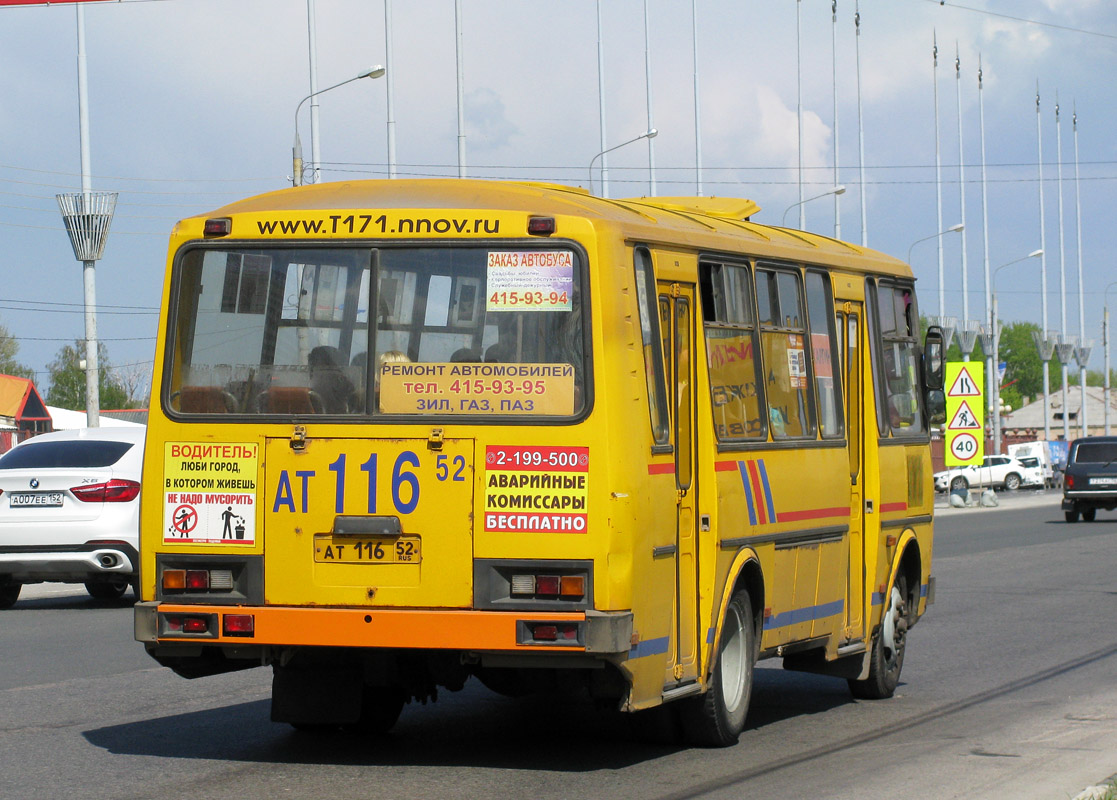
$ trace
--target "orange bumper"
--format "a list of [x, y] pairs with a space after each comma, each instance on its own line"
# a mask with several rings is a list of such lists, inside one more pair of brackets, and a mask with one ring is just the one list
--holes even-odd
[[[521, 623], [585, 623], [586, 616], [584, 612], [546, 613], [505, 611], [443, 610], [209, 606], [145, 602], [136, 605], [136, 640], [171, 644], [188, 642], [209, 644], [486, 650], [586, 652], [585, 643], [523, 643]], [[206, 617], [212, 622], [203, 634], [167, 630], [167, 617]], [[226, 635], [223, 617], [231, 614], [253, 616], [253, 635]]]

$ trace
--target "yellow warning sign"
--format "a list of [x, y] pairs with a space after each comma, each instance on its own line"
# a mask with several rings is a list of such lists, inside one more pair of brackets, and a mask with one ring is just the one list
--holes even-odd
[[944, 458], [946, 466], [961, 466], [982, 463], [984, 455], [984, 364], [980, 362], [947, 362], [945, 375], [947, 389], [946, 398], [946, 412], [945, 447]]

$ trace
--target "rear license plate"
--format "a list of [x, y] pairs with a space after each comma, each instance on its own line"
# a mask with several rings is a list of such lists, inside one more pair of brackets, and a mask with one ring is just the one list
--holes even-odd
[[420, 549], [420, 536], [404, 536], [392, 539], [376, 538], [363, 538], [325, 534], [315, 536], [314, 561], [324, 563], [419, 563], [421, 559]]
[[63, 506], [63, 492], [17, 492], [10, 495], [10, 507], [31, 507], [35, 506], [50, 507]]
[[1112, 477], [1095, 477], [1089, 479], [1089, 485], [1094, 486], [1117, 486], [1117, 476]]

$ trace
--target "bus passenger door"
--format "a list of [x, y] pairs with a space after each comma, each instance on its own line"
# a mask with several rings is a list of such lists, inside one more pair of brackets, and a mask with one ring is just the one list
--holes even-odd
[[659, 304], [665, 363], [668, 373], [668, 386], [673, 388], [672, 419], [672, 434], [674, 442], [676, 487], [675, 618], [665, 680], [667, 684], [692, 681], [697, 678], [698, 626], [697, 622], [696, 453], [695, 413], [694, 285], [662, 282], [659, 286]]
[[837, 328], [841, 331], [843, 376], [845, 391], [845, 416], [848, 441], [850, 489], [849, 572], [846, 602], [846, 624], [844, 633], [846, 641], [863, 639], [865, 635], [864, 608], [865, 585], [864, 566], [864, 493], [863, 489], [864, 457], [864, 418], [862, 376], [863, 365], [862, 324], [862, 303], [847, 302], [837, 316]]

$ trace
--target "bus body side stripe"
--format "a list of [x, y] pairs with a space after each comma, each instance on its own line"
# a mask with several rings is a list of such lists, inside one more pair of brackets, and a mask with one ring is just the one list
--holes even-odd
[[767, 502], [768, 513], [770, 521], [774, 523], [777, 522], [777, 516], [775, 512], [771, 489], [770, 487], [765, 464], [763, 459], [758, 460], [760, 474], [763, 484], [766, 502]]
[[749, 478], [746, 469], [746, 461], [739, 461], [737, 463], [741, 476], [745, 491], [750, 524], [754, 526], [758, 523], [754, 504], [754, 500]]

